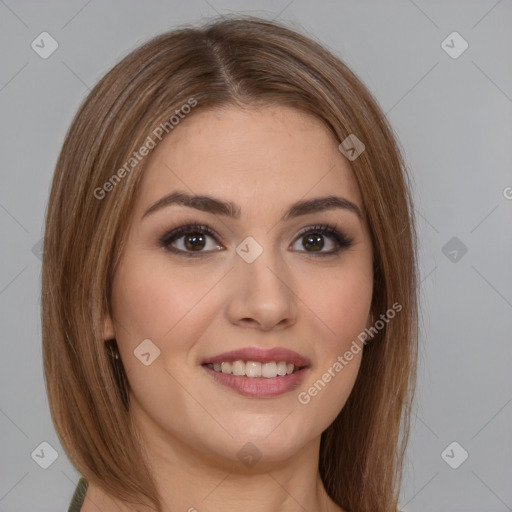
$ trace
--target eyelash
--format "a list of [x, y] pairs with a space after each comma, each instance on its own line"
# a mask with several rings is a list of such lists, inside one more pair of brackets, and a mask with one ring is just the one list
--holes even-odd
[[[190, 224], [175, 228], [159, 239], [160, 246], [171, 252], [180, 256], [189, 257], [199, 257], [212, 251], [207, 251], [189, 252], [174, 248], [170, 244], [181, 237], [186, 234], [205, 234], [210, 236], [218, 243], [216, 234], [208, 225]], [[336, 225], [325, 224], [321, 224], [306, 228], [297, 235], [296, 239], [303, 237], [309, 233], [314, 233], [330, 237], [337, 243], [338, 248], [329, 252], [325, 252], [315, 253], [311, 251], [298, 251], [305, 252], [314, 257], [324, 257], [337, 255], [343, 249], [349, 248], [353, 243], [353, 239], [336, 229]]]

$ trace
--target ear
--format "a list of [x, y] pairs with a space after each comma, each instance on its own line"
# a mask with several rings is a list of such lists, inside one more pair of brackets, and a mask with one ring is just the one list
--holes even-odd
[[366, 328], [370, 328], [373, 325], [374, 321], [373, 314], [371, 310], [370, 311], [368, 315], [366, 324]]
[[103, 339], [106, 340], [110, 340], [116, 338], [114, 324], [112, 320], [111, 315], [107, 312], [106, 311], [103, 315]]

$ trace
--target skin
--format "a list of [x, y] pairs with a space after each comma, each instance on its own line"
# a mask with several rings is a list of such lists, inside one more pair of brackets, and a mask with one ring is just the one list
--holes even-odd
[[[104, 339], [116, 338], [130, 384], [130, 412], [144, 439], [151, 467], [165, 506], [173, 510], [224, 511], [227, 505], [235, 511], [342, 511], [327, 495], [318, 472], [320, 436], [342, 409], [351, 391], [361, 364], [362, 350], [306, 405], [298, 403], [298, 392], [309, 389], [347, 349], [369, 322], [373, 283], [371, 244], [367, 225], [349, 209], [331, 209], [280, 222], [280, 217], [294, 201], [337, 195], [352, 201], [363, 212], [362, 200], [349, 162], [338, 149], [338, 142], [320, 120], [288, 107], [240, 108], [232, 107], [195, 113], [180, 123], [155, 149], [144, 173], [133, 210], [128, 239], [113, 281], [112, 315], [104, 318]], [[281, 346], [305, 355], [312, 363], [301, 386], [274, 398], [246, 397], [215, 382], [200, 365], [204, 358], [250, 345], [265, 348]], [[167, 206], [141, 219], [145, 211], [162, 197], [174, 191], [209, 195], [238, 204], [242, 216], [237, 220], [177, 205]], [[217, 241], [206, 234], [202, 256], [192, 258], [176, 255], [159, 246], [159, 239], [171, 229], [190, 223], [207, 224], [218, 236]], [[336, 255], [320, 257], [298, 235], [302, 229], [330, 222], [354, 241]], [[83, 510], [133, 510], [90, 485]], [[234, 250], [249, 235], [263, 247], [263, 253], [249, 265]], [[151, 339], [161, 354], [147, 367], [133, 353], [143, 339]], [[236, 455], [247, 442], [252, 442], [263, 456], [253, 467], [245, 466]], [[331, 235], [322, 235], [324, 254], [338, 247]], [[175, 240], [173, 246], [186, 252], [185, 236]]]

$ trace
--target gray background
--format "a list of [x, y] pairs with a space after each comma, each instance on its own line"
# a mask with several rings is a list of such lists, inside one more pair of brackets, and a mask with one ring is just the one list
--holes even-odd
[[[405, 511], [512, 511], [512, 388], [511, 384], [512, 280], [511, 261], [512, 165], [512, 0], [451, 1], [401, 0], [385, 1], [249, 1], [196, 0], [185, 3], [174, 1], [58, 1], [48, 2], [0, 0], [1, 75], [0, 80], [1, 149], [0, 215], [2, 247], [0, 278], [0, 311], [2, 322], [0, 414], [1, 446], [0, 512], [66, 511], [78, 477], [59, 444], [50, 419], [43, 381], [40, 339], [40, 248], [47, 197], [54, 166], [66, 131], [82, 99], [105, 72], [138, 44], [181, 23], [195, 22], [209, 16], [237, 11], [280, 19], [313, 36], [342, 58], [369, 87], [390, 119], [401, 144], [413, 176], [420, 243], [421, 297], [421, 342], [419, 379], [401, 505]], [[45, 30], [60, 46], [45, 60], [30, 45]], [[470, 46], [455, 59], [441, 47], [444, 40], [456, 30]], [[59, 456], [46, 470], [39, 465], [51, 462], [50, 449], [38, 446], [46, 440]], [[460, 52], [462, 41], [447, 39], [452, 52]], [[449, 466], [460, 463], [463, 449], [470, 455], [456, 470]], [[459, 444], [443, 458], [441, 454], [454, 440]]]

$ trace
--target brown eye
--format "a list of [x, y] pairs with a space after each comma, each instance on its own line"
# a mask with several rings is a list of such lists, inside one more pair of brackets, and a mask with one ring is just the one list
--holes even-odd
[[[350, 247], [354, 241], [341, 232], [337, 230], [335, 226], [325, 225], [319, 225], [313, 227], [307, 228], [300, 233], [299, 237], [302, 247], [306, 249], [305, 251], [298, 251], [309, 253], [313, 256], [323, 256], [336, 255], [343, 249]], [[323, 251], [326, 238], [330, 240], [330, 245], [334, 247], [327, 251]]]
[[302, 240], [304, 247], [309, 247], [313, 251], [320, 251], [324, 246], [324, 242], [322, 236], [322, 235], [315, 234], [311, 234], [303, 237]]
[[185, 247], [189, 250], [193, 251], [197, 249], [202, 250], [206, 244], [205, 240], [205, 236], [201, 233], [192, 233], [183, 236], [184, 242]]
[[197, 225], [186, 225], [175, 229], [164, 235], [160, 240], [160, 245], [169, 251], [179, 255], [190, 256], [200, 256], [201, 254], [211, 252], [216, 249], [224, 249], [218, 243], [212, 243], [210, 249], [205, 249], [208, 244], [208, 239], [212, 239], [216, 242], [217, 238], [213, 230], [207, 226]]

